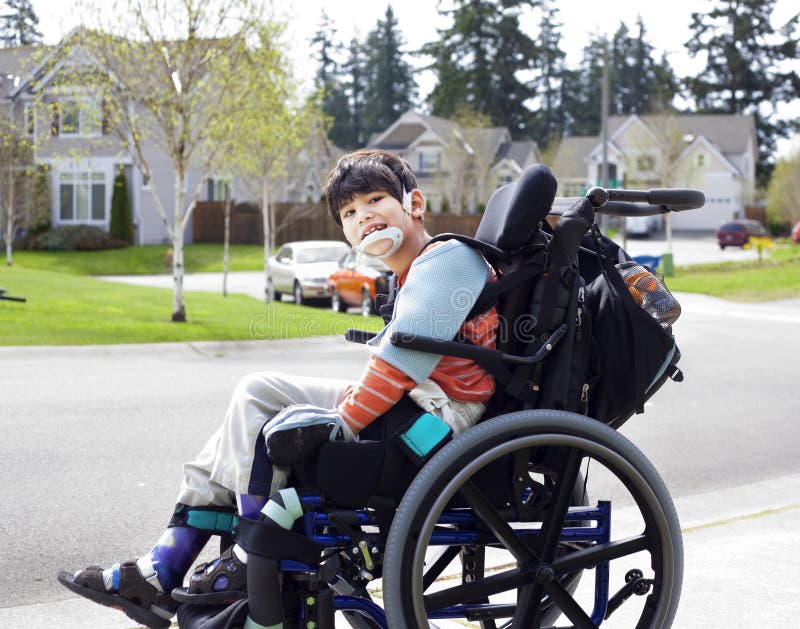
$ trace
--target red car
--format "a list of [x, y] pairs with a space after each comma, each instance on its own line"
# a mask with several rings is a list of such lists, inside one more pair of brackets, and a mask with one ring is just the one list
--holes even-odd
[[725, 249], [726, 246], [744, 246], [748, 241], [750, 236], [766, 236], [767, 233], [763, 225], [759, 221], [748, 219], [741, 219], [723, 223], [719, 228], [716, 235], [720, 249]]
[[793, 228], [791, 232], [791, 237], [793, 242], [797, 244], [800, 244], [800, 222], [798, 222]]
[[375, 300], [376, 294], [386, 292], [389, 278], [392, 272], [380, 260], [360, 254], [353, 250], [342, 258], [339, 263], [339, 269], [330, 275], [327, 282], [327, 290], [331, 297], [331, 307], [336, 312], [346, 312], [349, 307], [359, 307], [362, 315], [367, 316], [376, 312], [375, 307]]

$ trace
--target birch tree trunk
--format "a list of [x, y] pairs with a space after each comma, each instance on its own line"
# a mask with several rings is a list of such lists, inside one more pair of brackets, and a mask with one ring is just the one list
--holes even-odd
[[173, 251], [173, 284], [174, 288], [172, 322], [185, 322], [186, 318], [183, 285], [184, 275], [184, 253], [183, 248], [184, 240], [183, 217], [183, 193], [184, 173], [176, 173], [174, 188], [174, 215], [172, 239]]
[[222, 288], [223, 292], [223, 296], [227, 297], [227, 284], [229, 265], [230, 232], [230, 218], [232, 201], [228, 200], [225, 204], [224, 209], [224, 239], [223, 262], [223, 284]]
[[261, 197], [262, 219], [264, 235], [264, 259], [265, 289], [265, 303], [268, 304], [272, 301], [273, 295], [268, 264], [268, 260], [270, 255], [271, 231], [271, 224], [269, 206], [269, 184], [268, 177], [263, 175], [261, 185]]
[[6, 253], [6, 262], [7, 266], [12, 266], [13, 242], [15, 231], [15, 210], [14, 206], [15, 192], [15, 186], [14, 177], [12, 176], [9, 181], [9, 192], [7, 200], [7, 215], [6, 213], [7, 222], [4, 234]]

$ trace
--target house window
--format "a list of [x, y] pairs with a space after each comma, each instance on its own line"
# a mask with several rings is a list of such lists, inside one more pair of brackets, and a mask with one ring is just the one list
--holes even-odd
[[51, 127], [53, 135], [74, 136], [95, 136], [103, 133], [103, 117], [102, 106], [95, 99], [88, 98], [65, 100], [53, 105], [53, 118]]
[[60, 184], [59, 188], [60, 200], [60, 210], [59, 214], [61, 222], [105, 222], [107, 217], [106, 198], [106, 181], [105, 174], [101, 172], [81, 171], [79, 172], [65, 172], [60, 174]]
[[209, 178], [207, 181], [207, 201], [226, 201], [230, 199], [230, 181], [223, 179], [217, 179]]
[[26, 132], [30, 135], [34, 135], [35, 127], [35, 113], [33, 105], [27, 103], [24, 107], [24, 121]]
[[653, 155], [641, 155], [637, 157], [637, 170], [641, 172], [649, 172], [653, 170], [655, 165], [655, 161]]
[[437, 152], [419, 152], [419, 172], [435, 172], [439, 170], [440, 162], [440, 154]]
[[701, 153], [700, 152], [697, 156], [697, 166], [703, 168], [706, 164], [706, 158], [705, 154]]
[[507, 174], [500, 177], [498, 183], [498, 187], [501, 187], [505, 185], [510, 184], [514, 182], [514, 178], [510, 175]]

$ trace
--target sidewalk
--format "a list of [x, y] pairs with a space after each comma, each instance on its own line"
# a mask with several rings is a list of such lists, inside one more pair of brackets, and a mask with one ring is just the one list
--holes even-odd
[[[679, 498], [676, 503], [683, 530], [685, 569], [681, 601], [674, 627], [682, 629], [701, 629], [735, 627], [783, 628], [795, 625], [800, 611], [800, 557], [796, 549], [796, 522], [800, 513], [800, 473], [780, 478], [761, 481], [746, 486]], [[51, 629], [127, 629], [138, 626], [119, 612], [96, 605], [75, 596], [63, 600], [28, 606], [0, 609], [0, 626], [9, 629], [44, 627]], [[624, 607], [603, 626], [624, 626]], [[438, 629], [464, 628], [464, 623], [436, 622]], [[614, 516], [624, 520], [626, 510], [620, 509]], [[584, 579], [583, 586], [591, 586], [591, 579]]]

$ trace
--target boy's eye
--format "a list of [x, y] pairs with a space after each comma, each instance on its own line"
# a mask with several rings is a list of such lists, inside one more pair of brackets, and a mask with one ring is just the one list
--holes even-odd
[[348, 209], [341, 211], [341, 213], [340, 214], [342, 218], [345, 218], [351, 215], [355, 212], [353, 209]]
[[379, 201], [383, 198], [383, 195], [378, 195], [371, 197], [369, 203], [375, 203]]

